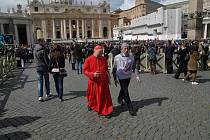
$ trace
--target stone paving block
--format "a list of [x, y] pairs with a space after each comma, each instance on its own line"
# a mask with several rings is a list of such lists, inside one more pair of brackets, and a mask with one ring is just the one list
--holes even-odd
[[[22, 139], [45, 140], [58, 139], [69, 140], [78, 140], [82, 139], [87, 140], [158, 140], [175, 140], [173, 139], [183, 140], [187, 139], [192, 140], [210, 140], [210, 115], [209, 111], [210, 95], [209, 93], [210, 89], [209, 82], [200, 83], [198, 86], [193, 86], [189, 83], [184, 83], [180, 80], [173, 79], [171, 75], [160, 74], [153, 76], [149, 74], [141, 74], [142, 83], [136, 83], [135, 80], [131, 80], [130, 89], [130, 95], [134, 105], [138, 112], [136, 117], [131, 117], [126, 108], [120, 108], [117, 103], [117, 97], [120, 90], [113, 85], [110, 86], [115, 112], [111, 119], [100, 118], [94, 111], [88, 113], [86, 106], [86, 98], [87, 78], [82, 75], [77, 75], [75, 71], [71, 71], [67, 68], [69, 76], [64, 79], [64, 102], [61, 104], [57, 98], [52, 99], [43, 103], [37, 102], [37, 93], [36, 72], [34, 68], [34, 64], [32, 64], [30, 69], [25, 69], [21, 75], [9, 80], [4, 85], [0, 87], [0, 95], [4, 96], [8, 93], [8, 99], [5, 104], [1, 104], [4, 99], [0, 98], [0, 103], [4, 111], [0, 112], [0, 140], [11, 138], [17, 140]], [[210, 72], [202, 72], [197, 75], [202, 78], [208, 78]], [[51, 86], [51, 92], [56, 94], [53, 80], [50, 74]]]

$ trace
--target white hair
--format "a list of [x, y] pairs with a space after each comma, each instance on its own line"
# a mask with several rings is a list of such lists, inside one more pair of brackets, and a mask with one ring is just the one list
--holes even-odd
[[128, 43], [124, 43], [121, 45], [121, 49], [123, 49], [125, 47], [129, 47], [129, 44]]

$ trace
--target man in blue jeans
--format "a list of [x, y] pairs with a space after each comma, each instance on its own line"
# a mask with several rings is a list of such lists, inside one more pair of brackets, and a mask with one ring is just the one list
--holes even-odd
[[45, 81], [46, 98], [46, 99], [52, 96], [50, 92], [50, 88], [49, 75], [49, 70], [48, 72], [49, 66], [49, 60], [48, 56], [47, 51], [43, 44], [43, 39], [40, 39], [39, 38], [38, 43], [35, 47], [35, 58], [37, 71], [38, 77], [38, 93], [39, 99], [37, 99], [41, 102], [45, 101], [44, 100], [43, 97], [43, 81]]

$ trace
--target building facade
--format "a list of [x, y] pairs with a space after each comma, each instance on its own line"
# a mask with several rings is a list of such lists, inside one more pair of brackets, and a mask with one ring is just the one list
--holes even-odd
[[121, 19], [122, 18], [126, 18], [131, 20], [139, 17], [144, 16], [151, 13], [155, 11], [159, 8], [159, 7], [164, 6], [159, 3], [149, 0], [136, 0], [135, 2], [135, 6], [129, 9], [125, 10], [118, 11], [118, 13]]
[[131, 20], [131, 23], [126, 25], [127, 26], [123, 26], [123, 28], [115, 26], [113, 33], [114, 33], [114, 39], [116, 40], [120, 37], [118, 36], [123, 36], [124, 41], [125, 40], [140, 40], [157, 39], [161, 40], [174, 39], [181, 39], [181, 17], [182, 17], [181, 13], [181, 9], [167, 9], [163, 7], [157, 9], [157, 11], [141, 17]]
[[110, 12], [110, 5], [105, 1], [93, 6], [93, 3], [87, 4], [84, 0], [84, 2], [79, 3], [75, 0], [49, 0], [49, 3], [44, 3], [43, 1], [35, 0], [30, 0], [28, 6], [28, 11], [34, 21], [33, 26], [34, 31], [41, 30], [43, 34], [44, 39], [59, 40], [82, 39], [82, 40], [87, 39], [111, 39], [113, 35], [112, 34], [112, 29], [117, 20], [116, 16]]
[[23, 7], [21, 5], [17, 5], [17, 9], [16, 12], [13, 8], [11, 12], [8, 8], [8, 13], [0, 13], [0, 33], [3, 34], [10, 34], [14, 35], [15, 41], [17, 45], [33, 45], [34, 42], [32, 26], [33, 22], [31, 18], [25, 13], [24, 14], [21, 8]]
[[[184, 0], [184, 1], [173, 3], [171, 3], [164, 5], [168, 8], [181, 8], [182, 14], [182, 37], [183, 39], [188, 37], [188, 31], [189, 27], [188, 23], [188, 19], [190, 15], [190, 10], [188, 9], [192, 9], [189, 5], [189, 0]], [[202, 32], [203, 36], [204, 39], [209, 38], [210, 38], [210, 0], [203, 0], [203, 28]], [[199, 1], [198, 1], [199, 3], [201, 2]]]

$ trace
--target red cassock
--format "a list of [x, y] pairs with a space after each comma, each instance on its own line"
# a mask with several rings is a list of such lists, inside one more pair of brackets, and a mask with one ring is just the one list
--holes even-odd
[[[86, 59], [83, 67], [83, 71], [85, 75], [89, 78], [88, 83], [87, 93], [86, 94], [88, 102], [88, 106], [97, 112], [101, 115], [108, 115], [112, 113], [113, 111], [113, 106], [110, 92], [109, 85], [109, 81], [108, 70], [107, 61], [105, 57], [99, 56], [101, 57], [96, 57], [93, 55]], [[99, 77], [94, 77], [94, 73], [97, 72], [101, 73]]]

